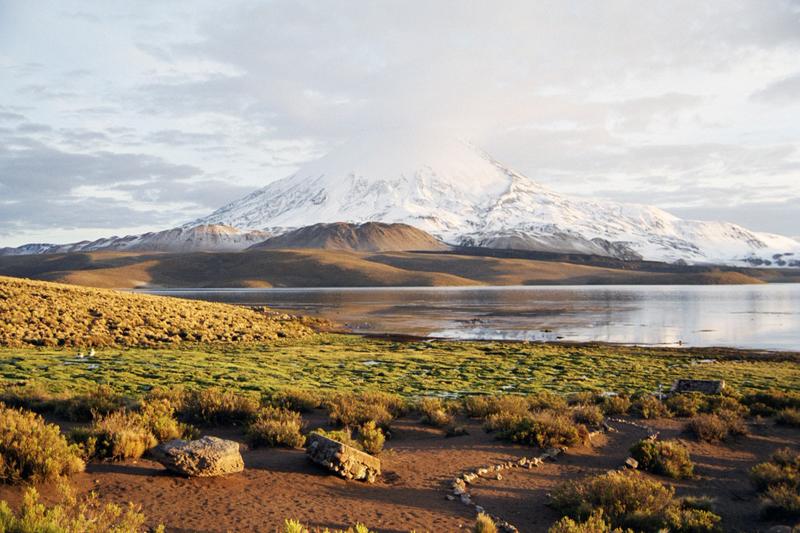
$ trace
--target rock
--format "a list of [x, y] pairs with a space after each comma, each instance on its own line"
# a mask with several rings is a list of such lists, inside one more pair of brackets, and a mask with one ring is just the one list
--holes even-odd
[[239, 448], [239, 443], [211, 436], [205, 436], [197, 440], [187, 441], [177, 439], [166, 442], [154, 448], [151, 452], [154, 458], [169, 470], [184, 475], [194, 477], [211, 477], [240, 472], [245, 468]]
[[625, 466], [631, 469], [637, 469], [639, 465], [637, 460], [632, 457], [628, 457], [625, 461]]
[[448, 494], [447, 496], [446, 494], [446, 499], [450, 501], [454, 501], [455, 500], [455, 496]]
[[312, 432], [307, 441], [306, 452], [309, 458], [314, 462], [325, 467], [346, 479], [364, 480], [372, 484], [381, 473], [380, 459], [337, 441]]
[[467, 493], [460, 495], [461, 502], [466, 505], [470, 505], [472, 503], [471, 500], [470, 495]]
[[495, 479], [499, 481], [503, 479], [501, 474], [498, 472], [495, 477]]
[[478, 513], [479, 514], [484, 512], [484, 508], [482, 506], [476, 505], [475, 508], [476, 513]]
[[767, 533], [791, 533], [793, 532], [793, 528], [789, 526], [781, 525], [775, 525], [777, 526], [773, 526], [767, 530]]

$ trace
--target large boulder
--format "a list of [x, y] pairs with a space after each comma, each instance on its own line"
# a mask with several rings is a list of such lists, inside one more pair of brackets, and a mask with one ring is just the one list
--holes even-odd
[[312, 461], [329, 469], [345, 479], [361, 480], [373, 483], [381, 473], [380, 459], [337, 441], [316, 433], [311, 433], [307, 440], [306, 453]]
[[155, 447], [152, 451], [154, 458], [169, 470], [186, 476], [197, 477], [211, 477], [240, 472], [244, 470], [244, 463], [237, 442], [210, 436], [205, 436], [197, 440], [187, 441], [178, 439], [172, 440]]

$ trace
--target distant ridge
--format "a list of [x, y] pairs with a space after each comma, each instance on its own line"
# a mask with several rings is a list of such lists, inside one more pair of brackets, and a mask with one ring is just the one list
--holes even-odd
[[431, 235], [410, 225], [397, 223], [391, 224], [372, 222], [357, 224], [339, 222], [337, 223], [321, 223], [293, 230], [254, 245], [249, 249], [271, 249], [312, 248], [366, 252], [407, 251], [446, 251], [449, 247]]
[[42, 243], [28, 244], [14, 248], [0, 248], [0, 255], [32, 255], [103, 251], [188, 252], [211, 251], [236, 251], [245, 249], [268, 238], [270, 234], [259, 230], [241, 230], [224, 224], [200, 224], [189, 227], [182, 227], [161, 231], [121, 237], [112, 237], [89, 241], [83, 241], [67, 244], [52, 244]]

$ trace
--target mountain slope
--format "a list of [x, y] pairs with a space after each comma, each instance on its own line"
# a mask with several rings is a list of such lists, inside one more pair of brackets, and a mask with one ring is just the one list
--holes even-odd
[[0, 255], [31, 255], [99, 251], [135, 251], [184, 252], [207, 251], [233, 251], [242, 250], [269, 237], [268, 233], [258, 230], [242, 231], [233, 227], [215, 224], [217, 225], [197, 225], [123, 237], [114, 237], [68, 244], [29, 244], [14, 248], [0, 248]]
[[240, 228], [261, 229], [276, 235], [311, 224], [340, 222], [361, 223], [369, 221], [410, 224], [450, 244], [606, 255], [612, 257], [698, 264], [800, 266], [800, 243], [787, 237], [754, 232], [730, 223], [683, 220], [657, 208], [561, 195], [508, 168], [471, 145], [460, 142], [401, 137], [385, 140], [359, 139], [306, 166], [293, 175], [272, 183], [192, 224], [225, 224]]
[[330, 224], [321, 223], [287, 232], [250, 247], [251, 249], [310, 248], [374, 252], [380, 251], [427, 250], [446, 250], [447, 246], [427, 233], [406, 224], [387, 224], [375, 222], [367, 222], [360, 224], [334, 223]]

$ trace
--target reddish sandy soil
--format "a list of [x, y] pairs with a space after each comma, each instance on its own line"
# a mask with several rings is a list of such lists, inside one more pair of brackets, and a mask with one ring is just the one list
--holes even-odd
[[[477, 422], [467, 422], [470, 435], [446, 439], [440, 430], [424, 427], [409, 419], [395, 423], [393, 436], [382, 456], [384, 476], [373, 485], [339, 479], [310, 463], [302, 451], [262, 448], [245, 451], [246, 472], [224, 478], [206, 479], [185, 479], [168, 474], [159, 464], [145, 459], [133, 462], [89, 465], [87, 472], [73, 477], [71, 483], [80, 492], [96, 491], [102, 501], [134, 502], [142, 506], [150, 524], [164, 523], [170, 532], [276, 532], [285, 518], [297, 518], [312, 526], [343, 527], [360, 521], [381, 532], [443, 532], [470, 530], [474, 520], [473, 511], [459, 502], [445, 499], [451, 479], [458, 473], [484, 465], [535, 454], [535, 450], [501, 443], [484, 433]], [[682, 421], [645, 421], [662, 432], [662, 438], [684, 438], [697, 465], [698, 479], [674, 483], [680, 495], [711, 495], [717, 499], [717, 511], [723, 516], [726, 531], [761, 532], [774, 525], [758, 521], [758, 501], [747, 480], [749, 467], [767, 458], [776, 448], [800, 445], [800, 431], [774, 427], [771, 423], [753, 426], [751, 435], [723, 445], [698, 444], [681, 433]], [[483, 480], [472, 489], [473, 499], [490, 513], [501, 516], [526, 533], [544, 531], [560, 516], [546, 506], [547, 492], [562, 481], [619, 467], [627, 456], [627, 449], [647, 432], [627, 425], [612, 424], [621, 431], [600, 437], [593, 448], [574, 448], [556, 461], [532, 470], [515, 469], [504, 472], [503, 480]], [[18, 506], [23, 490], [18, 487], [0, 487], [0, 498]], [[237, 429], [209, 431], [211, 434], [243, 440]], [[321, 425], [325, 418], [319, 413], [309, 417], [309, 428]], [[45, 498], [53, 498], [53, 486], [39, 487]]]

